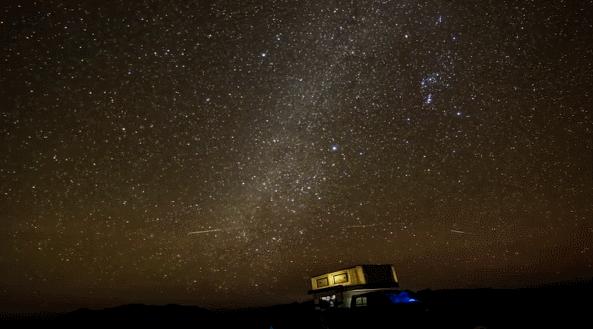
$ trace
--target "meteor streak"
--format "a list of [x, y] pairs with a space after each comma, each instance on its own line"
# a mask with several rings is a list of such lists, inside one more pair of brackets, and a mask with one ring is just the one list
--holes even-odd
[[218, 232], [224, 231], [221, 229], [211, 229], [209, 230], [205, 230], [189, 232], [188, 235], [193, 235], [204, 234]]
[[451, 229], [450, 230], [451, 233], [460, 234], [464, 234], [473, 235], [473, 233], [463, 231], [459, 230]]
[[371, 227], [378, 226], [378, 224], [362, 224], [360, 225], [352, 225], [344, 226], [343, 229], [360, 228], [366, 228]]
[[188, 232], [187, 236], [188, 235], [195, 235], [212, 233], [221, 232], [225, 232], [243, 229], [239, 227], [231, 227], [233, 228], [224, 229], [220, 228], [204, 230]]

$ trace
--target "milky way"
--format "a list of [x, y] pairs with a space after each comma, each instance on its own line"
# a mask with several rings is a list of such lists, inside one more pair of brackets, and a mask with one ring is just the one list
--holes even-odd
[[0, 216], [0, 307], [9, 310], [61, 310], [132, 303], [184, 303], [212, 307], [254, 306], [305, 300], [310, 276], [356, 264], [394, 263], [403, 286], [411, 289], [465, 287], [517, 287], [593, 276], [593, 159], [591, 89], [593, 85], [591, 1], [530, 2], [486, 1], [451, 3], [444, 1], [356, 1], [45, 1], [3, 4], [1, 13], [0, 88]]

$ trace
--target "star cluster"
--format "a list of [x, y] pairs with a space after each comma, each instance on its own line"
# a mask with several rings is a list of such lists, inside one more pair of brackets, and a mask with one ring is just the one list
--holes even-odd
[[361, 0], [357, 1], [46, 1], [5, 3], [0, 14], [1, 46], [0, 53], [0, 208], [2, 220], [0, 246], [0, 297], [3, 309], [64, 309], [131, 303], [188, 303], [213, 307], [264, 305], [307, 299], [308, 276], [360, 263], [393, 263], [403, 286], [414, 289], [453, 287], [517, 286], [593, 276], [593, 154], [591, 104], [592, 69], [590, 2], [481, 1], [475, 2]]

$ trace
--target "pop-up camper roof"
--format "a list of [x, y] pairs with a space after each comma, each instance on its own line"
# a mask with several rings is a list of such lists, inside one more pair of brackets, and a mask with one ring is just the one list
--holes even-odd
[[310, 293], [314, 293], [318, 291], [334, 288], [383, 287], [398, 287], [398, 282], [394, 266], [388, 265], [360, 265], [316, 276], [311, 278], [311, 289]]

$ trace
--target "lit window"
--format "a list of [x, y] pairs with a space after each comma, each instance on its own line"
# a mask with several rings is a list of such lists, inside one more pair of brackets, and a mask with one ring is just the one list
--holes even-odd
[[327, 277], [324, 278], [318, 279], [317, 280], [317, 287], [324, 287], [329, 285], [329, 281]]
[[355, 299], [355, 303], [356, 307], [360, 307], [367, 306], [367, 297], [358, 297]]
[[334, 275], [334, 284], [337, 284], [344, 283], [348, 282], [348, 277], [347, 273], [341, 273], [343, 274]]

